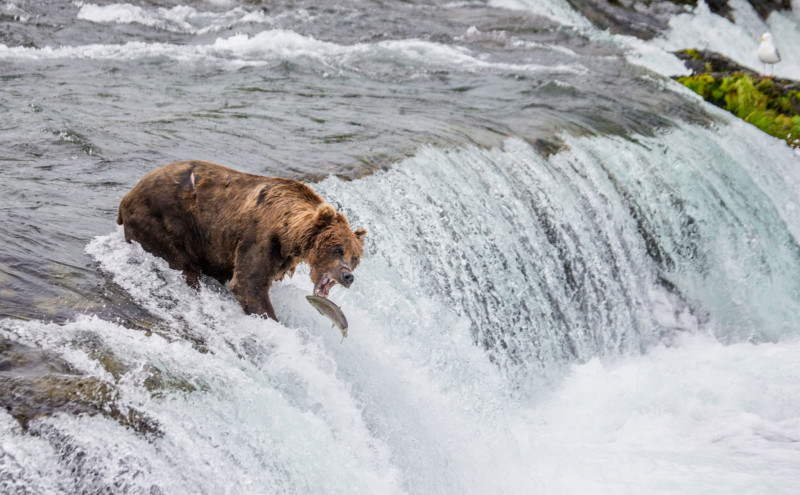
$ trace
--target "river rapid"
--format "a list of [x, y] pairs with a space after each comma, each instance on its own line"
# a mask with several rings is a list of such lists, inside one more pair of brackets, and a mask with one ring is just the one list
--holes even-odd
[[[745, 1], [732, 1], [735, 24], [700, 6], [673, 17], [668, 30], [649, 42], [597, 30], [564, 1], [416, 2], [318, 2], [154, 1], [122, 3], [7, 0], [0, 4], [0, 140], [4, 152], [0, 160], [0, 365], [0, 491], [7, 493], [343, 493], [418, 494], [555, 493], [793, 493], [800, 480], [800, 159], [781, 141], [706, 103], [668, 77], [686, 71], [670, 50], [709, 47], [757, 70], [756, 39], [770, 29], [785, 56], [777, 75], [800, 77], [800, 65], [789, 46], [800, 46], [800, 16], [788, 10], [760, 20]], [[307, 267], [273, 287], [271, 295], [280, 323], [244, 314], [228, 289], [209, 279], [195, 292], [161, 260], [126, 242], [115, 221], [118, 202], [143, 174], [162, 164], [189, 158], [215, 161], [247, 172], [303, 180], [369, 233], [354, 286], [330, 293], [351, 322], [347, 340], [304, 301], [312, 289]], [[78, 395], [66, 387], [78, 380], [86, 388]]]

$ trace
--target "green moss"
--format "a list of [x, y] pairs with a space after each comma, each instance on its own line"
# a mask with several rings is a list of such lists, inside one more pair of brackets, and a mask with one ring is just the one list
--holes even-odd
[[121, 425], [148, 436], [161, 436], [158, 423], [137, 410], [122, 404], [119, 398], [119, 392], [113, 385], [88, 376], [50, 374], [38, 376], [16, 376], [6, 374], [0, 377], [0, 407], [17, 420], [22, 429], [27, 429], [32, 421], [39, 418], [61, 413], [93, 416], [99, 414], [115, 420]]
[[779, 84], [769, 78], [756, 78], [744, 73], [734, 73], [715, 78], [710, 72], [696, 75], [680, 77], [677, 80], [700, 95], [708, 101], [727, 110], [771, 135], [784, 140], [792, 147], [800, 147], [800, 105], [798, 105], [799, 91], [795, 90], [784, 92]]
[[692, 59], [697, 60], [702, 60], [702, 57], [700, 53], [695, 49], [685, 49], [681, 51], [683, 52], [690, 56]]
[[[137, 410], [123, 403], [119, 391], [113, 383], [106, 382], [94, 377], [80, 374], [67, 362], [55, 355], [11, 341], [0, 335], [0, 408], [17, 420], [21, 428], [27, 429], [35, 419], [64, 413], [75, 415], [103, 415], [150, 438], [161, 436], [158, 423]], [[123, 373], [123, 367], [110, 352], [97, 351], [101, 364], [117, 377]], [[93, 338], [92, 334], [87, 334], [86, 342]]]

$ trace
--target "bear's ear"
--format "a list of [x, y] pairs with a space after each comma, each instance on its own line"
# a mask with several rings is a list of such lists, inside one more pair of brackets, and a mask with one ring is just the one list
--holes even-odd
[[314, 223], [317, 227], [322, 228], [327, 226], [332, 222], [336, 215], [335, 209], [329, 203], [323, 202], [317, 207], [314, 218]]
[[369, 232], [365, 229], [363, 228], [359, 228], [354, 231], [355, 236], [358, 240], [358, 241], [363, 243], [363, 239], [366, 235]]

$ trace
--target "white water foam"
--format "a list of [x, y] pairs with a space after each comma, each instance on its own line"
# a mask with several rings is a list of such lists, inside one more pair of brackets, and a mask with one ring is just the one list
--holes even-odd
[[574, 367], [561, 385], [547, 399], [531, 410], [525, 425], [518, 427], [522, 456], [530, 460], [532, 476], [539, 482], [531, 492], [568, 494], [593, 493], [715, 493], [791, 494], [800, 479], [800, 388], [794, 379], [800, 370], [792, 355], [800, 350], [800, 342], [793, 340], [777, 344], [724, 346], [710, 338], [697, 336], [683, 339], [677, 348], [654, 347], [646, 355], [605, 362], [596, 360]]
[[80, 8], [77, 14], [78, 19], [97, 23], [136, 24], [174, 32], [201, 34], [229, 29], [245, 24], [262, 24], [273, 25], [276, 19], [259, 11], [249, 11], [239, 6], [224, 12], [216, 12], [200, 11], [190, 6], [180, 5], [170, 8], [163, 7], [147, 9], [143, 7], [126, 3], [116, 3], [102, 6], [90, 3], [80, 2], [74, 2]]
[[537, 15], [542, 16], [564, 25], [582, 29], [592, 27], [592, 23], [581, 14], [570, 6], [568, 2], [564, 0], [490, 0], [488, 3], [490, 6], [514, 10], [522, 10], [529, 11]]
[[[131, 364], [150, 363], [171, 374], [180, 374], [199, 387], [197, 392], [167, 391], [156, 398], [137, 388], [139, 369], [126, 375], [121, 386], [125, 398], [158, 421], [165, 436], [151, 444], [104, 418], [58, 416], [36, 420], [38, 436], [25, 435], [5, 413], [1, 413], [0, 466], [18, 486], [44, 493], [99, 490], [114, 485], [131, 493], [149, 493], [155, 485], [162, 491], [306, 493], [352, 493], [360, 489], [370, 493], [618, 493], [632, 488], [649, 493], [790, 493], [800, 480], [800, 387], [797, 383], [799, 342], [722, 345], [709, 337], [687, 337], [675, 348], [654, 347], [645, 355], [574, 365], [561, 382], [532, 404], [497, 395], [493, 404], [483, 404], [484, 396], [472, 396], [471, 412], [426, 377], [435, 370], [407, 367], [403, 361], [379, 362], [392, 356], [382, 347], [360, 346], [359, 352], [337, 357], [335, 342], [310, 354], [308, 345], [291, 346], [299, 329], [236, 328], [250, 346], [250, 354], [239, 358], [219, 347], [204, 355], [179, 342], [169, 342], [93, 318], [61, 326], [35, 324], [3, 325], [3, 329], [59, 351], [79, 335], [92, 334]], [[336, 361], [353, 360], [359, 375], [340, 377], [334, 362], [320, 368], [312, 363], [325, 355]], [[393, 447], [389, 459], [369, 445], [382, 440]], [[364, 444], [359, 433], [366, 421], [372, 439]], [[324, 410], [339, 412], [345, 422], [325, 418]], [[463, 377], [461, 386], [470, 386], [470, 377]], [[362, 404], [348, 413], [348, 403]], [[336, 395], [343, 387], [351, 396]], [[395, 374], [382, 373], [397, 365]]]
[[[444, 353], [459, 360], [474, 354], [478, 368], [466, 373], [453, 373], [451, 358], [426, 363], [418, 357], [421, 343], [391, 324], [374, 324], [368, 332], [361, 317], [353, 319], [353, 335], [341, 346], [332, 330], [314, 322], [293, 283], [281, 285], [276, 292], [286, 320], [305, 319], [308, 325], [289, 328], [242, 314], [232, 299], [206, 287], [194, 294], [164, 263], [122, 242], [120, 233], [97, 239], [89, 248], [138, 301], [169, 320], [170, 340], [88, 316], [63, 326], [33, 322], [2, 325], [18, 339], [63, 354], [78, 369], [104, 378], [102, 367], [76, 347], [76, 343], [91, 338], [132, 368], [120, 381], [123, 400], [157, 420], [165, 436], [151, 444], [102, 417], [38, 419], [39, 438], [25, 435], [4, 415], [3, 456], [14, 460], [14, 478], [27, 487], [42, 486], [42, 493], [69, 488], [78, 473], [78, 487], [92, 492], [114, 484], [132, 493], [184, 490], [212, 493], [241, 490], [277, 493], [351, 493], [360, 489], [372, 493], [616, 493], [630, 486], [652, 493], [682, 493], [704, 486], [712, 494], [745, 488], [749, 493], [783, 493], [800, 480], [800, 386], [797, 382], [799, 342], [790, 339], [780, 344], [723, 346], [709, 336], [684, 337], [675, 348], [654, 347], [644, 356], [614, 358], [573, 366], [561, 381], [533, 402], [516, 400], [490, 378], [498, 372], [484, 365], [468, 345], [448, 350], [450, 338], [423, 342], [431, 355]], [[186, 379], [197, 391], [167, 390], [155, 397], [142, 388], [148, 365], [175, 379]], [[178, 338], [182, 326], [205, 340], [210, 352], [202, 353]], [[458, 321], [438, 321], [444, 336], [459, 334]], [[414, 322], [437, 316], [421, 311]]]
[[685, 75], [689, 75], [691, 72], [680, 59], [676, 56], [666, 47], [654, 41], [645, 41], [633, 36], [621, 35], [611, 35], [605, 32], [595, 32], [588, 35], [591, 39], [610, 42], [620, 45], [625, 52], [625, 59], [630, 63], [644, 67], [656, 73], [666, 77]]
[[[187, 490], [196, 492], [253, 491], [304, 493], [398, 492], [396, 469], [391, 466], [386, 445], [371, 435], [348, 383], [337, 379], [337, 366], [318, 338], [301, 329], [290, 329], [273, 322], [245, 316], [231, 296], [206, 288], [196, 294], [187, 289], [176, 273], [135, 245], [124, 244], [120, 232], [96, 240], [87, 248], [130, 294], [166, 323], [150, 335], [93, 317], [83, 317], [63, 326], [40, 323], [7, 327], [18, 340], [60, 353], [78, 370], [112, 382], [112, 377], [79, 346], [88, 339], [101, 343], [129, 372], [118, 382], [123, 403], [144, 411], [166, 434], [153, 446], [130, 432], [122, 435], [111, 419], [62, 417], [43, 420], [40, 427], [45, 432], [54, 427], [66, 440], [53, 437], [52, 442], [69, 442], [81, 454], [90, 454], [78, 469], [92, 471], [94, 488], [117, 483], [136, 491], [147, 491], [154, 479], [166, 493]], [[186, 384], [152, 396], [143, 385], [154, 369], [170, 383]], [[124, 471], [126, 466], [137, 466], [128, 477]], [[115, 463], [105, 464], [110, 451]], [[106, 445], [105, 439], [114, 437], [114, 443]], [[202, 349], [192, 346], [202, 340]]]
[[243, 66], [257, 66], [284, 60], [310, 60], [315, 66], [336, 71], [345, 70], [357, 70], [361, 62], [377, 62], [416, 67], [457, 69], [463, 71], [492, 71], [526, 73], [557, 72], [583, 73], [586, 69], [578, 65], [566, 65], [546, 66], [534, 64], [514, 64], [489, 61], [467, 49], [414, 39], [385, 41], [372, 44], [339, 45], [335, 43], [322, 41], [287, 30], [275, 29], [262, 32], [252, 36], [240, 34], [225, 38], [218, 38], [213, 44], [195, 45], [179, 45], [167, 43], [130, 42], [123, 44], [93, 44], [78, 46], [46, 47], [42, 48], [12, 47], [0, 44], [0, 59], [17, 59], [46, 60], [70, 58], [87, 59], [135, 60], [150, 58], [166, 58], [186, 63], [207, 63], [215, 61], [221, 65], [237, 69]]

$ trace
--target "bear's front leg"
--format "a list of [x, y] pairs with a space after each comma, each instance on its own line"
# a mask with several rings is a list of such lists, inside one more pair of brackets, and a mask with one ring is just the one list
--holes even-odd
[[278, 321], [269, 297], [269, 290], [271, 286], [271, 280], [269, 276], [271, 269], [268, 256], [263, 256], [258, 246], [254, 244], [247, 245], [241, 244], [237, 249], [232, 279], [230, 285], [231, 291], [236, 295], [237, 299], [247, 314], [265, 315], [274, 320]]
[[239, 276], [235, 273], [231, 281], [231, 289], [242, 307], [247, 314], [257, 314], [262, 316], [266, 315], [276, 321], [278, 321], [276, 316], [268, 294], [271, 284], [268, 282], [264, 284], [255, 284], [241, 281], [244, 277]]

